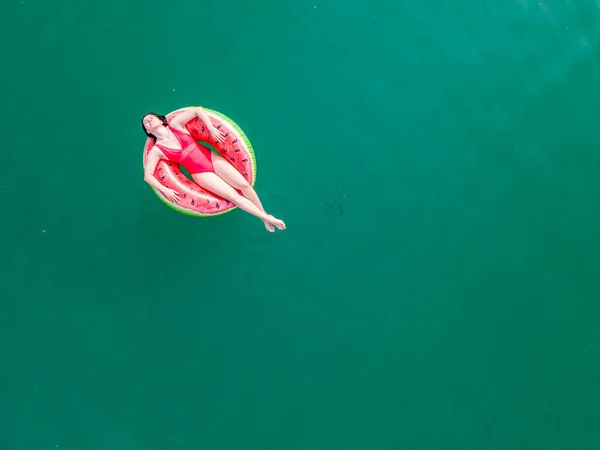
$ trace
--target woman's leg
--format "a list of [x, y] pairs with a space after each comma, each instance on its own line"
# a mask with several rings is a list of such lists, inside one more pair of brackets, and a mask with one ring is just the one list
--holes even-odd
[[[212, 161], [215, 173], [227, 183], [242, 192], [243, 196], [248, 199], [257, 206], [260, 210], [265, 211], [263, 206], [255, 190], [241, 174], [226, 160], [222, 156], [212, 152]], [[269, 231], [273, 231], [273, 225], [266, 221], [265, 222], [265, 226]]]
[[285, 229], [285, 225], [282, 221], [277, 219], [261, 210], [249, 200], [238, 193], [233, 187], [228, 184], [215, 173], [211, 172], [202, 172], [204, 173], [193, 174], [192, 177], [196, 183], [211, 192], [225, 199], [230, 201], [243, 210], [258, 217], [262, 220], [274, 225], [276, 227], [281, 230]]

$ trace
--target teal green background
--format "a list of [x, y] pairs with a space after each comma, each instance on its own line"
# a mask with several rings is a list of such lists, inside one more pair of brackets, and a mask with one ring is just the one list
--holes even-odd
[[[5, 450], [324, 449], [580, 450], [600, 448], [599, 214], [600, 6], [597, 1], [302, 1], [267, 0], [79, 3], [71, 1], [14, 0], [6, 4], [1, 18], [3, 126], [1, 197], [3, 254], [0, 275], [0, 448]], [[287, 231], [268, 234], [259, 220], [239, 210], [217, 218], [196, 219], [175, 213], [157, 199], [143, 179], [141, 116], [149, 110], [164, 114], [195, 103], [227, 114], [247, 133], [256, 151], [259, 172], [256, 188], [267, 211], [287, 221]]]

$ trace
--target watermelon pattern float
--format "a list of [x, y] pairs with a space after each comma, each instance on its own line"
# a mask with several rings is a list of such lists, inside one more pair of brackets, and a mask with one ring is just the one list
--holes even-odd
[[[201, 187], [187, 177], [181, 169], [179, 164], [162, 158], [157, 164], [154, 175], [161, 185], [179, 192], [179, 203], [175, 203], [169, 200], [159, 191], [153, 187], [151, 187], [159, 199], [175, 210], [184, 214], [199, 217], [206, 217], [224, 214], [236, 208], [234, 204]], [[189, 121], [185, 126], [195, 140], [199, 142], [208, 142], [246, 178], [250, 185], [254, 187], [256, 178], [256, 159], [251, 143], [241, 128], [225, 115], [207, 108], [203, 108], [213, 125], [225, 134], [225, 141], [220, 143], [213, 139], [204, 122], [198, 117]], [[152, 139], [147, 138], [144, 148], [143, 165], [145, 167], [147, 156], [154, 143]], [[189, 108], [183, 108], [166, 115], [168, 121]]]

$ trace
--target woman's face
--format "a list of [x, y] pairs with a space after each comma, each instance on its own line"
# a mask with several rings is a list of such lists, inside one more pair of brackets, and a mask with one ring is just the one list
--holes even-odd
[[144, 117], [142, 122], [144, 126], [148, 132], [154, 134], [154, 131], [164, 126], [162, 120], [157, 117], [153, 115], [149, 114]]

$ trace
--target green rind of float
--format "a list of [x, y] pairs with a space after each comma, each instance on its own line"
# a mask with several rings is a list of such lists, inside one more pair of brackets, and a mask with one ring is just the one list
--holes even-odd
[[[230, 118], [224, 114], [208, 108], [202, 108], [206, 111], [226, 122], [235, 129], [244, 141], [252, 160], [253, 172], [253, 179], [251, 185], [254, 188], [257, 178], [257, 163], [255, 153], [252, 145], [249, 139], [242, 129]], [[179, 206], [166, 200], [160, 192], [155, 188], [151, 186], [151, 188], [159, 200], [175, 211], [188, 216], [200, 218], [206, 218], [224, 215], [238, 209], [236, 205], [228, 210], [222, 212], [207, 214], [201, 214]], [[191, 107], [181, 108], [173, 112], [175, 112], [190, 108]]]

